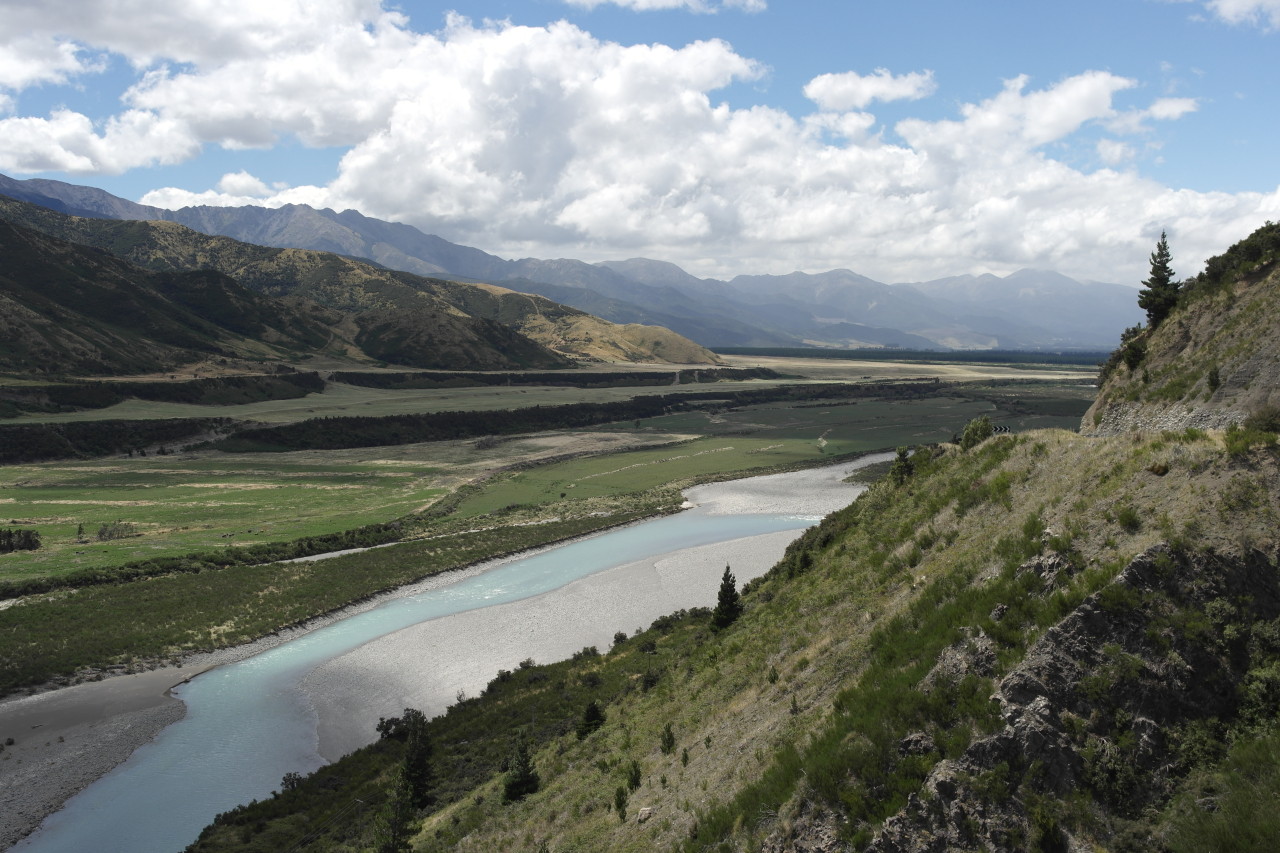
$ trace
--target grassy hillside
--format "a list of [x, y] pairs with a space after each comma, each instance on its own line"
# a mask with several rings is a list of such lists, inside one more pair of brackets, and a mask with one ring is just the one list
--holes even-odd
[[[672, 617], [604, 654], [506, 675], [429, 725], [436, 747], [437, 801], [415, 824], [414, 850], [739, 850], [934, 849], [941, 840], [958, 849], [1195, 849], [1217, 818], [1194, 798], [1202, 786], [1236, 798], [1237, 765], [1273, 748], [1264, 732], [1277, 721], [1272, 672], [1280, 659], [1280, 580], [1274, 564], [1280, 508], [1280, 463], [1273, 445], [1228, 448], [1221, 439], [1197, 432], [1093, 440], [1047, 431], [990, 439], [965, 453], [954, 446], [916, 454], [913, 471], [888, 478], [793, 545], [784, 561], [745, 592], [746, 614], [724, 632], [711, 629], [706, 612]], [[365, 850], [386, 779], [400, 753], [394, 743], [382, 742], [323, 771], [286, 796], [224, 815], [194, 850], [268, 850], [288, 846], [356, 796], [368, 805], [300, 850]], [[530, 743], [541, 790], [517, 802], [503, 803], [503, 760], [517, 736]], [[581, 740], [575, 730], [589, 699], [603, 707], [606, 723]]]
[[572, 359], [715, 363], [712, 353], [662, 328], [619, 326], [540, 297], [497, 288], [430, 279], [338, 254], [312, 250], [271, 248], [203, 234], [172, 222], [103, 220], [74, 217], [0, 196], [0, 216], [64, 239], [100, 248], [130, 262], [154, 270], [215, 269], [249, 288], [276, 297], [300, 298], [353, 315], [353, 341], [370, 356], [395, 363], [421, 367], [492, 369], [565, 367]]
[[1272, 422], [1280, 406], [1280, 355], [1273, 342], [1280, 340], [1280, 312], [1274, 310], [1280, 295], [1280, 224], [1267, 224], [1223, 254], [1207, 261], [1205, 271], [1183, 282], [1175, 310], [1155, 329], [1132, 329], [1104, 369], [1105, 382], [1094, 406], [1081, 425], [1085, 432], [1110, 433], [1147, 428], [1224, 427], [1245, 422], [1252, 414]]
[[0, 275], [0, 370], [40, 375], [54, 373], [110, 374], [163, 370], [207, 356], [285, 357], [300, 351], [322, 351], [332, 335], [323, 322], [246, 290], [227, 277], [211, 271], [151, 273], [94, 250], [0, 220], [0, 249], [6, 261]]

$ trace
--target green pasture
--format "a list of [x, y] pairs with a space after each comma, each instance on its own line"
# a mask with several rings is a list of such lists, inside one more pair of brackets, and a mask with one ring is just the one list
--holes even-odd
[[[0, 467], [0, 525], [33, 525], [43, 538], [41, 550], [0, 555], [0, 579], [60, 575], [76, 570], [168, 556], [331, 533], [389, 520], [415, 511], [441, 494], [441, 487], [433, 482], [436, 469], [422, 461], [405, 465], [329, 462], [296, 454], [283, 459], [238, 461], [234, 459], [164, 457]], [[117, 522], [132, 526], [131, 536], [100, 541], [99, 528]]]
[[[475, 472], [502, 466], [524, 455], [526, 441], [518, 439], [481, 453], [469, 442], [446, 442], [391, 448], [244, 456], [203, 454], [0, 467], [0, 525], [35, 526], [44, 541], [40, 551], [0, 555], [0, 579], [55, 575], [134, 561], [333, 533], [414, 513]], [[510, 506], [554, 505], [558, 501], [635, 493], [673, 482], [821, 461], [824, 457], [946, 440], [981, 413], [1016, 431], [1044, 427], [1076, 427], [1092, 389], [1066, 386], [1008, 386], [963, 391], [954, 396], [911, 400], [860, 400], [801, 405], [763, 404], [734, 410], [690, 412], [604, 426], [602, 430], [661, 440], [671, 433], [704, 437], [687, 445], [592, 457], [539, 467], [495, 478], [462, 501], [457, 512], [467, 517]], [[394, 393], [334, 385], [330, 392], [304, 399], [230, 408], [277, 407], [282, 412], [328, 396], [381, 398], [379, 405], [405, 410], [390, 398], [435, 399], [434, 405], [475, 405], [479, 394], [510, 406], [517, 397], [549, 403], [547, 391], [560, 403], [594, 394], [623, 397], [640, 390], [667, 391], [672, 389], [473, 389]], [[118, 522], [133, 526], [123, 538], [99, 540], [100, 527]], [[130, 402], [153, 410], [202, 407]], [[726, 391], [746, 383], [722, 383]]]
[[1010, 394], [1019, 404], [997, 398], [1000, 406], [984, 398], [941, 397], [916, 400], [865, 400], [800, 407], [770, 403], [722, 412], [687, 412], [608, 426], [603, 429], [703, 435], [702, 439], [672, 448], [660, 448], [574, 460], [530, 469], [500, 477], [460, 503], [456, 512], [462, 515], [482, 514], [510, 506], [553, 504], [558, 500], [613, 495], [642, 491], [672, 482], [817, 461], [827, 457], [949, 440], [974, 418], [984, 414], [1013, 431], [1040, 428], [1076, 428], [1088, 401], [1051, 388], [1032, 393]]
[[470, 388], [389, 390], [330, 383], [324, 392], [295, 399], [268, 401], [239, 405], [204, 405], [130, 400], [106, 408], [76, 412], [32, 415], [11, 422], [37, 422], [54, 423], [113, 419], [146, 420], [173, 418], [225, 417], [275, 424], [291, 423], [318, 417], [356, 416], [375, 417], [400, 414], [417, 414], [450, 411], [486, 411], [591, 402], [625, 401], [641, 395], [695, 393], [717, 390], [733, 391], [769, 387], [788, 383], [780, 380], [749, 380], [700, 385], [624, 387], [589, 389], [552, 386], [490, 386]]

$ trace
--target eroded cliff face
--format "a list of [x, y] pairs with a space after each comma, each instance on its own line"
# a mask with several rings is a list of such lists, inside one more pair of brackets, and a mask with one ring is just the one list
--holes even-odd
[[1121, 348], [1106, 371], [1107, 375], [1094, 404], [1082, 420], [1081, 433], [1092, 435], [1113, 435], [1138, 430], [1219, 429], [1242, 423], [1252, 414], [1280, 404], [1280, 311], [1275, 310], [1280, 298], [1280, 267], [1272, 263], [1198, 293], [1172, 313], [1154, 332], [1145, 331]]
[[[906, 807], [886, 822], [869, 849], [883, 853], [910, 853], [978, 849], [1088, 850], [1135, 830], [1125, 821], [1167, 801], [1185, 774], [1196, 730], [1262, 710], [1250, 706], [1249, 674], [1280, 655], [1280, 580], [1274, 556], [1255, 551], [1240, 557], [1182, 553], [1160, 545], [1135, 558], [1117, 578], [1044, 633], [1020, 664], [1004, 677], [992, 699], [1000, 704], [1005, 728], [973, 743], [959, 759], [938, 761], [920, 792], [909, 795]], [[1053, 556], [1035, 558], [1020, 569], [1044, 578], [1043, 595], [1050, 595], [1069, 563]], [[1095, 793], [1089, 819], [1066, 830], [1060, 808], [1083, 788]], [[838, 850], [840, 846], [795, 846], [787, 849]], [[920, 748], [909, 737], [900, 749]]]

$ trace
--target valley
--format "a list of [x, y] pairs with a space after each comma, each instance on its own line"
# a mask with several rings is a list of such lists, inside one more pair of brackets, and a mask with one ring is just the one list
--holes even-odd
[[[595, 617], [511, 621], [513, 642], [467, 671], [466, 690], [424, 688], [456, 624], [468, 647], [507, 639], [485, 621], [392, 625], [394, 640], [366, 638], [302, 666], [297, 681], [320, 717], [320, 752], [271, 765], [254, 790], [265, 800], [211, 799], [222, 808], [190, 851], [392, 850], [382, 843], [393, 826], [402, 850], [1195, 849], [1222, 827], [1199, 803], [1248, 795], [1235, 766], [1267, 751], [1276, 712], [1278, 493], [1273, 302], [1275, 227], [1267, 225], [1188, 279], [1165, 316], [1126, 331], [1102, 369], [1086, 354], [734, 349], [718, 353], [664, 332], [616, 328], [572, 310], [480, 284], [425, 279], [314, 250], [264, 248], [148, 222], [105, 223], [3, 202], [6, 239], [22, 269], [8, 274], [4, 321], [18, 331], [0, 355], [0, 761], [19, 769], [0, 800], [20, 804], [2, 837], [10, 841], [183, 713], [175, 701], [133, 697], [105, 715], [68, 713], [44, 744], [24, 704], [182, 680], [324, 626], [343, 626], [402, 591], [489, 576], [490, 561], [583, 539], [608, 549], [645, 526], [685, 520], [686, 498], [700, 484], [821, 468], [883, 452], [863, 495], [821, 519], [780, 515], [774, 529], [737, 528], [714, 556], [674, 546], [665, 571], [690, 573], [680, 597], [641, 607], [624, 583], [653, 583], [649, 569], [553, 582]], [[411, 812], [397, 811], [410, 770], [432, 779]], [[638, 606], [609, 643], [610, 595]], [[37, 765], [92, 755], [73, 783]], [[375, 736], [347, 721], [377, 697]], [[720, 560], [740, 562], [709, 607]], [[503, 585], [477, 595], [478, 608], [509, 601]]]

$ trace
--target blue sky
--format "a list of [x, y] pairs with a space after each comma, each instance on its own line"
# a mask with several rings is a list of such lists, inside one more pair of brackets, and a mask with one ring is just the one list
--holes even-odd
[[1280, 212], [1280, 172], [1274, 155], [1280, 112], [1280, 0], [1079, 0], [1073, 3], [928, 0], [472, 0], [448, 3], [338, 0], [0, 0], [0, 173], [84, 183], [155, 205], [309, 203], [396, 220], [508, 257], [660, 258], [702, 275], [847, 268], [888, 282], [1043, 267], [1084, 278], [1137, 284], [1159, 231], [1168, 230], [1181, 275]]

